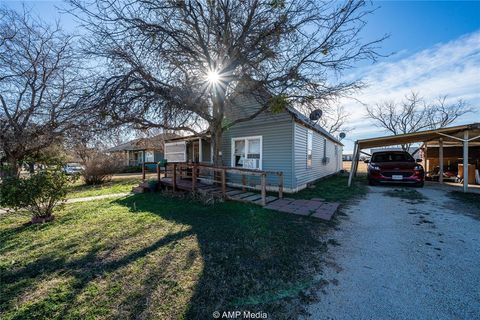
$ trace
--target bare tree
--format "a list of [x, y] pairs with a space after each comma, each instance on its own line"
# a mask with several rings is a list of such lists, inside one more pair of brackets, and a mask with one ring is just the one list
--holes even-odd
[[[69, 0], [73, 13], [90, 32], [85, 44], [86, 52], [102, 63], [105, 71], [92, 91], [89, 103], [104, 111], [105, 120], [113, 124], [129, 123], [138, 128], [158, 127], [169, 130], [183, 130], [197, 133], [202, 129], [211, 134], [214, 151], [214, 162], [218, 164], [222, 133], [230, 127], [252, 119], [271, 108], [278, 110], [288, 105], [301, 106], [311, 109], [359, 88], [362, 84], [356, 80], [342, 81], [339, 76], [357, 61], [366, 59], [375, 60], [377, 46], [381, 40], [364, 43], [359, 35], [368, 14], [364, 1], [337, 2], [312, 0], [272, 1], [249, 0], [241, 1], [220, 0], [216, 1], [198, 0], [159, 1], [141, 0], [122, 1], [110, 0], [85, 1]], [[228, 114], [238, 96], [243, 94], [254, 96], [260, 103], [261, 107], [244, 116], [229, 119]]]
[[[367, 116], [376, 124], [395, 135], [416, 132], [423, 130], [433, 129], [445, 127], [452, 123], [459, 117], [472, 111], [462, 99], [454, 103], [447, 103], [447, 96], [443, 96], [432, 102], [428, 102], [417, 93], [411, 92], [404, 100], [399, 103], [392, 101], [387, 101], [371, 106], [366, 106]], [[410, 144], [401, 146], [406, 152], [409, 148]]]
[[21, 13], [0, 7], [0, 14], [2, 18], [0, 22], [0, 148], [11, 167], [13, 174], [18, 174], [19, 163], [26, 158], [49, 146], [66, 132], [74, 127], [90, 115], [75, 104], [82, 89], [80, 81], [79, 60], [75, 55], [71, 37], [63, 34], [58, 25], [52, 27], [30, 16], [29, 12], [25, 10]]

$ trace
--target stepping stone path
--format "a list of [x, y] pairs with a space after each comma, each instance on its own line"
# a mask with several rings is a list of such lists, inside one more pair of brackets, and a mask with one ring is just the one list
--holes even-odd
[[269, 203], [265, 208], [298, 215], [309, 216], [329, 221], [337, 210], [340, 204], [338, 203], [328, 203], [323, 201], [325, 200], [318, 198], [314, 198], [310, 200], [284, 198]]

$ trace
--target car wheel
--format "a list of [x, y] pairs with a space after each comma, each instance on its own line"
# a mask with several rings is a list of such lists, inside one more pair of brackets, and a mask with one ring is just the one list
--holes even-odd
[[376, 184], [376, 182], [372, 180], [368, 180], [368, 184], [371, 186], [375, 186]]
[[416, 187], [423, 188], [424, 186], [424, 182], [423, 181], [421, 182], [416, 184]]

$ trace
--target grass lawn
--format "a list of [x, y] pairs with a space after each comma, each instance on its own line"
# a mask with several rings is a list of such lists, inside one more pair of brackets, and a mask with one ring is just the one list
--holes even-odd
[[[112, 178], [112, 180], [101, 185], [85, 185], [82, 178], [80, 179], [70, 185], [68, 193], [67, 198], [75, 198], [86, 197], [110, 194], [130, 192], [134, 186], [138, 185], [141, 181], [141, 174], [130, 174], [128, 175], [117, 175]], [[156, 178], [156, 174], [149, 174], [146, 179], [152, 178]]]
[[[6, 214], [0, 217], [0, 319], [211, 319], [213, 311], [251, 310], [268, 312], [270, 319], [295, 318], [302, 312], [304, 304], [314, 298], [313, 293], [326, 282], [318, 277], [322, 255], [333, 241], [321, 237], [336, 221], [324, 222], [311, 218], [285, 214], [242, 203], [228, 202], [207, 206], [185, 198], [174, 198], [156, 193], [135, 195], [114, 200], [103, 200], [70, 204], [57, 213], [54, 222], [41, 225], [28, 225], [29, 216], [25, 214]], [[323, 190], [321, 184], [336, 186], [339, 178], [331, 178], [317, 184], [318, 190]], [[318, 194], [315, 196], [333, 199], [333, 195]]]
[[313, 187], [304, 189], [297, 193], [287, 196], [292, 198], [301, 199], [321, 198], [331, 202], [335, 201], [336, 202], [345, 203], [356, 197], [365, 195], [368, 191], [366, 176], [360, 175], [353, 180], [351, 189], [347, 186], [348, 180], [348, 173], [335, 175], [319, 181], [315, 183]]

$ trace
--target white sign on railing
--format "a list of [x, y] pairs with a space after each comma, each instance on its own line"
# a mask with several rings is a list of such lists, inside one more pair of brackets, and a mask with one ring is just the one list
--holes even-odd
[[244, 159], [243, 162], [243, 168], [250, 169], [257, 169], [256, 164], [256, 159]]

